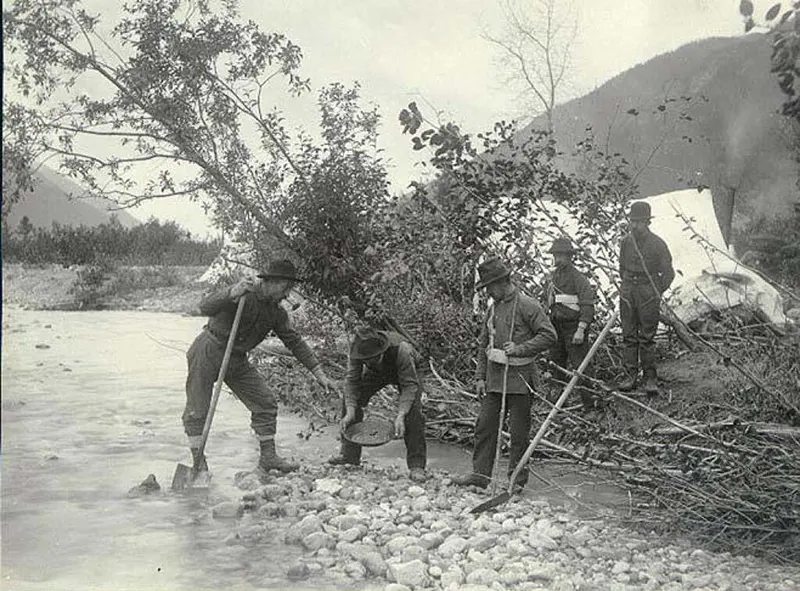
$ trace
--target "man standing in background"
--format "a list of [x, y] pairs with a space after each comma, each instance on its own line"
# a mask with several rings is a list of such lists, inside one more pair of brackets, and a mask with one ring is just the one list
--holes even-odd
[[664, 240], [649, 230], [652, 217], [650, 205], [642, 200], [631, 204], [629, 216], [630, 231], [621, 242], [619, 262], [619, 270], [621, 279], [620, 298], [620, 313], [623, 336], [623, 359], [626, 375], [618, 386], [621, 391], [633, 390], [637, 383], [639, 369], [641, 365], [645, 392], [650, 395], [658, 395], [658, 388], [655, 355], [655, 335], [659, 321], [661, 297], [671, 284], [675, 277], [670, 250]]
[[[594, 317], [595, 291], [587, 278], [575, 268], [572, 261], [575, 251], [569, 239], [560, 236], [554, 240], [549, 252], [553, 255], [555, 268], [546, 287], [547, 300], [549, 316], [557, 334], [557, 340], [551, 351], [551, 360], [562, 368], [577, 370], [589, 350], [588, 328]], [[577, 389], [585, 410], [592, 410], [595, 406], [592, 391], [579, 383]], [[569, 376], [559, 372], [563, 382], [569, 381]], [[590, 375], [588, 366], [583, 375]]]

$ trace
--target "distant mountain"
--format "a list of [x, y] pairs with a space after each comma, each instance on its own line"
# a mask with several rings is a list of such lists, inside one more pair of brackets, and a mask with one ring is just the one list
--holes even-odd
[[[711, 188], [718, 219], [724, 227], [731, 200], [735, 198], [736, 215], [763, 212], [778, 216], [791, 211], [791, 203], [798, 199], [796, 183], [799, 167], [790, 147], [794, 136], [790, 132], [790, 122], [778, 113], [784, 98], [770, 69], [770, 42], [762, 33], [730, 38], [712, 38], [685, 45], [672, 52], [655, 57], [622, 73], [588, 94], [557, 107], [554, 113], [555, 136], [562, 146], [573, 146], [586, 135], [586, 127], [591, 126], [598, 144], [610, 153], [619, 152], [636, 166], [644, 168], [637, 180], [642, 197], [687, 188], [687, 181], [701, 183]], [[544, 128], [544, 118], [537, 118], [525, 129]], [[569, 165], [577, 171], [581, 163], [574, 161]]]
[[23, 217], [27, 216], [32, 225], [49, 229], [54, 221], [62, 225], [79, 226], [77, 225], [95, 226], [108, 222], [113, 214], [124, 227], [132, 227], [142, 223], [126, 210], [110, 211], [115, 205], [107, 200], [95, 197], [83, 197], [85, 190], [71, 180], [44, 166], [36, 173], [36, 183], [33, 191], [27, 193], [12, 207], [8, 217], [9, 227], [15, 228]]

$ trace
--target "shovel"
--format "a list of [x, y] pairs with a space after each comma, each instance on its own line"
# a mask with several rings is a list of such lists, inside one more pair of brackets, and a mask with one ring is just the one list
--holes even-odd
[[508, 489], [502, 493], [476, 506], [470, 510], [471, 514], [481, 513], [494, 508], [508, 501], [512, 495], [514, 484], [519, 474], [526, 465], [535, 448], [541, 441], [552, 420], [559, 410], [580, 379], [580, 375], [583, 373], [599, 347], [610, 331], [618, 316], [619, 311], [615, 310], [567, 385], [539, 429], [515, 468], [510, 478]]
[[241, 296], [238, 305], [229, 336], [223, 358], [213, 392], [206, 418], [196, 461], [191, 467], [183, 464], [179, 463], [174, 474], [171, 487], [173, 491], [182, 491], [188, 488], [208, 488], [208, 479], [201, 485], [196, 485], [195, 480], [198, 476], [199, 468], [197, 462], [203, 457], [205, 448], [208, 438], [213, 417], [227, 370], [245, 302], [245, 297]]

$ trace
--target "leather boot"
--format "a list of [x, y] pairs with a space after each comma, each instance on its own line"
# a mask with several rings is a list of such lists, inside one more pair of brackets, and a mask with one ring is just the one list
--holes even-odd
[[362, 447], [346, 440], [342, 437], [342, 442], [338, 454], [328, 459], [327, 463], [331, 465], [344, 465], [359, 466], [360, 463]]
[[652, 396], [657, 396], [659, 393], [657, 378], [657, 374], [655, 368], [649, 368], [644, 371], [644, 390], [647, 395]]
[[258, 465], [259, 469], [266, 471], [274, 469], [284, 473], [295, 471], [299, 468], [299, 464], [290, 462], [277, 455], [275, 447], [274, 439], [260, 440], [260, 457]]
[[198, 462], [198, 455], [200, 452], [199, 448], [190, 448], [193, 461], [193, 467], [198, 465], [198, 474], [204, 472], [208, 472], [209, 470], [207, 463], [206, 458], [204, 454], [200, 456]]
[[452, 477], [452, 482], [459, 486], [476, 486], [480, 488], [486, 488], [490, 481], [488, 477], [475, 473], [469, 473]]
[[342, 453], [340, 453], [335, 456], [330, 457], [327, 461], [328, 464], [336, 466], [339, 465], [360, 466], [360, 460], [349, 457]]
[[637, 372], [629, 371], [625, 378], [618, 384], [618, 390], [625, 392], [633, 390], [635, 388], [637, 381]]

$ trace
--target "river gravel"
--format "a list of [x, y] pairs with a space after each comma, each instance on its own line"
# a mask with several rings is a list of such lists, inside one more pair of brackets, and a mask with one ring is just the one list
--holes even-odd
[[299, 546], [305, 552], [299, 560], [285, 566], [287, 579], [313, 584], [318, 576], [348, 589], [477, 591], [592, 590], [702, 590], [783, 591], [800, 590], [800, 569], [769, 564], [752, 557], [710, 552], [654, 534], [646, 535], [603, 520], [589, 520], [544, 501], [516, 497], [490, 512], [474, 515], [469, 510], [488, 498], [489, 492], [455, 487], [445, 472], [434, 471], [422, 485], [411, 483], [404, 471], [394, 467], [337, 468], [313, 465], [288, 476], [268, 476], [259, 480], [253, 473], [237, 473], [236, 484], [244, 492], [240, 500], [220, 503], [209, 508], [214, 519], [235, 521], [226, 543], [251, 545], [266, 537], [281, 536], [286, 544]]

